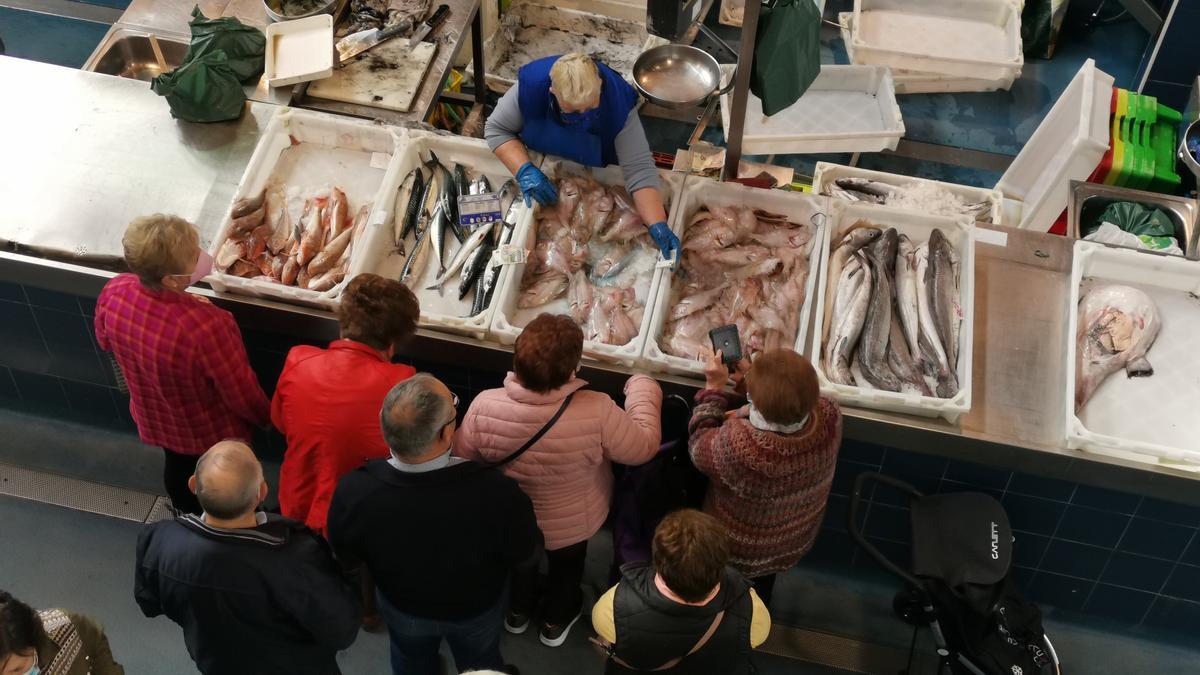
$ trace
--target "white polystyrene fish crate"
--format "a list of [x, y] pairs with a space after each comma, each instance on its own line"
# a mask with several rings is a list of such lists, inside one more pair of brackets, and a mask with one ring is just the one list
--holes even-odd
[[[790, 222], [810, 228], [813, 237], [808, 244], [808, 276], [805, 281], [798, 330], [792, 346], [799, 353], [804, 353], [822, 247], [828, 220], [829, 198], [805, 193], [757, 188], [734, 183], [717, 182], [709, 179], [692, 178], [686, 186], [677, 208], [672, 211], [672, 229], [682, 241], [689, 220], [702, 207], [707, 205], [758, 208], [787, 216]], [[703, 377], [704, 362], [665, 353], [659, 343], [674, 300], [674, 287], [679, 278], [673, 270], [660, 268], [656, 299], [641, 366], [653, 372], [665, 372], [677, 375]]]
[[995, 80], [1018, 77], [1024, 63], [1021, 36], [1021, 4], [1012, 0], [855, 0], [853, 17], [848, 48], [854, 50], [856, 62], [961, 78]]
[[[504, 93], [516, 83], [516, 70], [528, 63], [543, 57], [576, 52], [588, 53], [611, 67], [632, 84], [632, 65], [641, 53], [653, 47], [668, 44], [667, 40], [650, 34], [646, 31], [644, 2], [639, 20], [621, 18], [604, 14], [596, 9], [561, 7], [554, 3], [528, 2], [517, 0], [506, 9], [493, 33], [483, 41], [486, 86], [494, 92]], [[465, 72], [473, 73], [473, 62], [466, 67]]]
[[[952, 423], [971, 408], [971, 391], [974, 311], [974, 275], [975, 227], [970, 218], [950, 219], [883, 207], [834, 202], [831, 207], [833, 225], [826, 228], [816, 300], [812, 345], [810, 356], [817, 373], [821, 390], [846, 405], [932, 417], [941, 417]], [[956, 370], [960, 389], [954, 397], [946, 399], [914, 393], [884, 391], [872, 388], [837, 384], [830, 381], [824, 371], [824, 299], [828, 282], [830, 249], [853, 224], [862, 219], [882, 229], [891, 227], [910, 238], [915, 246], [925, 243], [934, 229], [940, 229], [959, 255], [959, 302], [962, 313], [958, 362]]]
[[[1064, 403], [1067, 447], [1143, 462], [1200, 472], [1200, 418], [1195, 415], [1200, 398], [1200, 368], [1195, 357], [1195, 336], [1200, 330], [1200, 267], [1194, 261], [1131, 250], [1111, 248], [1098, 243], [1077, 241], [1074, 247], [1066, 352], [1067, 372]], [[1076, 374], [1078, 312], [1082, 282], [1089, 278], [1102, 282], [1129, 285], [1145, 292], [1156, 303], [1162, 328], [1145, 356], [1155, 370], [1150, 377], [1128, 378], [1122, 370], [1108, 375], [1078, 414], [1074, 409]]]
[[[402, 145], [396, 154], [385, 190], [389, 196], [381, 206], [383, 213], [370, 227], [364, 238], [364, 254], [357, 258], [351, 276], [363, 273], [372, 273], [398, 280], [414, 243], [407, 242], [404, 256], [396, 251], [395, 239], [407, 200], [400, 202], [403, 184], [411, 170], [429, 158], [431, 150], [451, 173], [456, 162], [462, 164], [471, 177], [486, 174], [493, 190], [499, 191], [503, 183], [513, 177], [482, 140], [415, 130], [406, 130], [401, 134]], [[427, 289], [437, 278], [437, 265], [430, 250], [424, 270], [417, 277], [418, 281], [410, 286], [420, 303], [421, 311], [419, 322], [420, 327], [479, 337], [486, 335], [491, 324], [493, 309], [501, 287], [500, 278], [493, 293], [492, 304], [477, 316], [468, 317], [474, 290], [462, 300], [458, 299], [459, 273], [454, 274], [443, 286], [442, 293]], [[514, 240], [522, 234], [531, 212], [519, 201]], [[443, 260], [448, 264], [461, 246], [448, 229]]]
[[[929, 73], [901, 68], [892, 68], [896, 95], [927, 93], [974, 92], [985, 92], [1010, 89], [1016, 78], [1020, 76], [1020, 71], [1013, 71], [1000, 78], [994, 79], [987, 79], [953, 76], [936, 73]], [[851, 36], [854, 16], [853, 12], [843, 12], [838, 14], [841, 35], [850, 63], [858, 65], [866, 65], [856, 57]]]
[[[813, 180], [813, 192], [819, 194], [830, 184], [840, 178], [861, 178], [898, 187], [903, 185], [916, 183], [923, 184], [933, 184], [963, 199], [967, 203], [988, 201], [991, 205], [989, 212], [992, 225], [1002, 225], [1002, 196], [998, 190], [973, 187], [916, 177], [869, 170], [819, 161], [816, 165]], [[861, 203], [868, 206], [884, 206], [906, 210], [912, 210], [892, 205], [878, 205], [867, 202]]]
[[[896, 101], [892, 75], [888, 68], [873, 66], [823, 65], [820, 72], [809, 88], [794, 104], [770, 117], [764, 116], [760, 99], [752, 93], [748, 93], [743, 140], [743, 154], [792, 154], [838, 152], [875, 152], [895, 149], [905, 130], [900, 109]], [[730, 125], [731, 94], [721, 96], [722, 127], [727, 135]], [[731, 75], [733, 66], [722, 66], [724, 81]]]
[[[345, 117], [283, 107], [268, 123], [247, 165], [234, 199], [257, 196], [270, 181], [278, 181], [287, 189], [298, 187], [310, 192], [322, 187], [337, 186], [347, 195], [352, 218], [365, 203], [373, 204], [368, 222], [373, 223], [381, 217], [380, 210], [388, 210], [387, 169], [398, 146], [398, 137], [391, 129], [372, 122], [349, 119]], [[324, 293], [268, 281], [233, 276], [215, 270], [205, 279], [215, 290], [329, 309], [336, 305], [346, 280]], [[228, 208], [221, 226], [209, 246], [210, 253], [215, 256], [228, 235], [232, 222]], [[365, 239], [352, 251], [347, 273], [347, 280], [365, 246]]]
[[1020, 220], [1004, 219], [1007, 225], [1044, 232], [1049, 230], [1068, 204], [1070, 180], [1087, 180], [1109, 148], [1111, 100], [1114, 78], [1096, 68], [1094, 59], [1088, 59], [1082, 66], [1001, 178], [997, 186], [1006, 199], [1022, 202]]
[[[504, 286], [498, 290], [493, 302], [494, 314], [490, 333], [503, 344], [512, 345], [523, 328], [537, 314], [542, 312], [565, 313], [569, 311], [562, 298], [538, 308], [522, 309], [517, 307], [525, 263], [507, 266]], [[611, 345], [596, 341], [584, 340], [583, 355], [593, 360], [633, 367], [640, 360], [650, 323], [659, 275], [655, 273], [650, 276], [643, 293], [640, 289], [637, 297], [645, 299], [643, 315], [637, 336], [624, 345]], [[541, 169], [553, 180], [562, 172], [568, 175], [590, 173], [599, 183], [624, 186], [623, 170], [618, 166], [590, 169], [565, 160], [547, 160]], [[660, 189], [669, 217], [676, 202], [683, 178], [681, 173], [660, 170]], [[535, 203], [522, 239], [528, 252], [534, 248], [539, 206]], [[554, 311], [561, 302], [561, 311]]]

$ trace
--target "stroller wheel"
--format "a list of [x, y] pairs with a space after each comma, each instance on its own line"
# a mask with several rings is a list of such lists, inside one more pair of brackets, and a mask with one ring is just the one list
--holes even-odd
[[896, 615], [907, 624], [914, 626], [924, 626], [930, 622], [930, 618], [924, 607], [924, 603], [919, 594], [910, 589], [906, 589], [896, 593], [893, 600], [893, 609]]

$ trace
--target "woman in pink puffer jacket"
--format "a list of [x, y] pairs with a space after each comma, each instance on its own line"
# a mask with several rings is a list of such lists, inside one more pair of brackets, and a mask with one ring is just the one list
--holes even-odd
[[[607, 394], [583, 389], [587, 383], [574, 376], [581, 358], [583, 337], [580, 329], [569, 317], [541, 314], [526, 326], [514, 346], [514, 371], [508, 374], [503, 387], [478, 394], [464, 418], [454, 440], [455, 454], [475, 461], [500, 462], [518, 450], [556, 414], [568, 394], [575, 394], [560, 418], [536, 444], [504, 468], [505, 473], [517, 481], [531, 500], [547, 545], [548, 579], [541, 610], [541, 641], [552, 648], [561, 645], [582, 610], [581, 583], [588, 539], [598, 531], [608, 515], [613, 481], [610, 462], [632, 465], [644, 464], [656, 454], [661, 438], [660, 415], [662, 393], [656, 381], [642, 374], [631, 377], [625, 387], [626, 407], [623, 411]], [[537, 565], [513, 577], [511, 606], [504, 625], [512, 633], [524, 632], [537, 602], [535, 588]]]

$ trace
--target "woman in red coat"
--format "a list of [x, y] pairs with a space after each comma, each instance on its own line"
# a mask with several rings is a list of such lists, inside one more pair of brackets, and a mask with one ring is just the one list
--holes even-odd
[[355, 277], [343, 292], [338, 310], [341, 339], [332, 342], [327, 349], [306, 345], [296, 346], [289, 352], [272, 401], [271, 417], [274, 424], [287, 438], [287, 448], [281, 470], [279, 496], [282, 513], [324, 535], [329, 504], [339, 478], [366, 462], [390, 456], [379, 423], [382, 402], [392, 387], [416, 373], [409, 365], [391, 363], [397, 344], [414, 334], [420, 309], [414, 294], [400, 282], [369, 273]]

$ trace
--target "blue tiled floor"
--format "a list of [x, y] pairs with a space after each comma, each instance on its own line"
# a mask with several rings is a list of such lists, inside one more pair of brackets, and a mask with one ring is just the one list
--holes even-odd
[[29, 59], [74, 68], [80, 68], [109, 29], [108, 25], [0, 7], [0, 38], [5, 44], [7, 56]]

